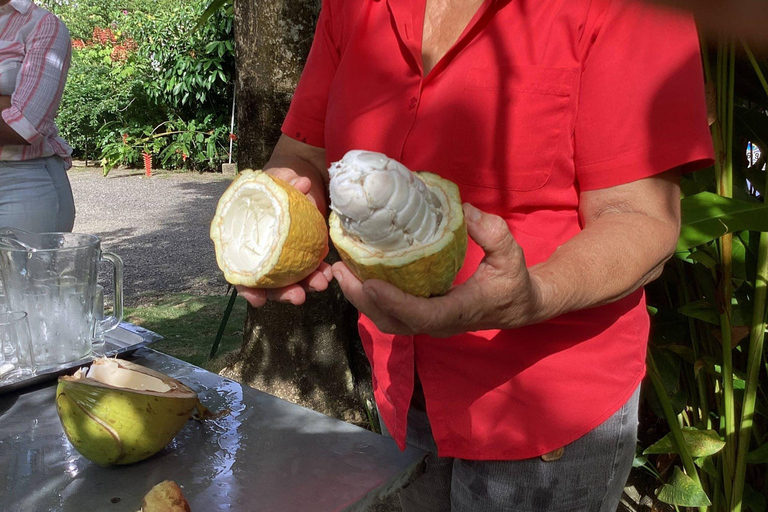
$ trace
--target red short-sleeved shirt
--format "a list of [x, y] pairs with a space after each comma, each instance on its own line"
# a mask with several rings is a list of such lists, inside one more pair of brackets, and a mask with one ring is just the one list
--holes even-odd
[[[289, 137], [326, 149], [328, 162], [338, 160], [350, 149], [378, 150], [414, 169], [432, 171], [459, 184], [463, 200], [506, 219], [530, 266], [546, 260], [555, 249], [580, 231], [579, 192], [618, 185], [682, 166], [692, 169], [711, 165], [713, 154], [707, 124], [697, 35], [692, 21], [682, 15], [620, 0], [486, 0], [457, 43], [426, 77], [421, 70], [421, 39], [426, 0], [324, 0], [311, 52], [282, 131]], [[649, 323], [642, 290], [610, 305], [567, 314], [541, 324], [513, 330], [473, 332], [447, 339], [384, 335], [364, 316], [360, 322], [360, 335], [372, 365], [375, 396], [387, 428], [403, 448], [415, 365], [423, 384], [427, 409], [440, 455], [472, 459], [521, 459], [541, 455], [577, 439], [607, 419], [626, 401], [643, 377]], [[484, 253], [472, 241], [457, 283], [467, 279], [475, 270]]]

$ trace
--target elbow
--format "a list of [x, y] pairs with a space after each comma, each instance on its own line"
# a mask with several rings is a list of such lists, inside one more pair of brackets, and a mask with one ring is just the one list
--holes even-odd
[[675, 253], [680, 232], [680, 221], [672, 223], [666, 223], [663, 230], [660, 231], [658, 239], [659, 243], [659, 247], [657, 263], [646, 274], [643, 285], [647, 284], [659, 278], [663, 271], [666, 263], [673, 257]]

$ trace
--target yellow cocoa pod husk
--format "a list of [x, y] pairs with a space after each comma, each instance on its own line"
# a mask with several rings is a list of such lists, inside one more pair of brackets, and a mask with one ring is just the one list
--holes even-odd
[[305, 195], [287, 183], [263, 172], [246, 169], [242, 171], [220, 198], [210, 229], [210, 235], [215, 247], [217, 262], [227, 281], [232, 284], [261, 288], [277, 288], [296, 283], [308, 276], [328, 254], [328, 233], [324, 217]]
[[443, 235], [430, 243], [412, 246], [403, 250], [386, 252], [367, 246], [349, 235], [343, 230], [340, 219], [333, 211], [329, 217], [330, 236], [341, 258], [355, 276], [362, 281], [373, 279], [385, 280], [407, 293], [418, 296], [427, 297], [445, 294], [450, 288], [464, 261], [467, 247], [467, 231], [458, 187], [453, 183], [434, 174], [426, 172], [417, 172], [418, 177], [440, 198], [446, 223]]

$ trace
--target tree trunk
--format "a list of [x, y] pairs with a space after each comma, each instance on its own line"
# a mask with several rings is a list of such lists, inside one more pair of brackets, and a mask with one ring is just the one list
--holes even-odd
[[[334, 283], [328, 291], [311, 295], [305, 304], [299, 307], [275, 303], [259, 308], [248, 308], [241, 351], [232, 356], [222, 374], [280, 397], [333, 416], [359, 424], [368, 424], [370, 408], [370, 374], [355, 328], [357, 314]], [[238, 165], [240, 169], [261, 167], [267, 160], [280, 134], [280, 129], [311, 44], [320, 4], [319, 0], [235, 0], [235, 32], [237, 79]]]

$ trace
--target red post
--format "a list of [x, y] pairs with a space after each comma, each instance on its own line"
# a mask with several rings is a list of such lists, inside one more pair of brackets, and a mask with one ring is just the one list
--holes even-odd
[[147, 177], [151, 177], [152, 173], [152, 158], [150, 154], [145, 152], [141, 154], [143, 154], [145, 173]]

